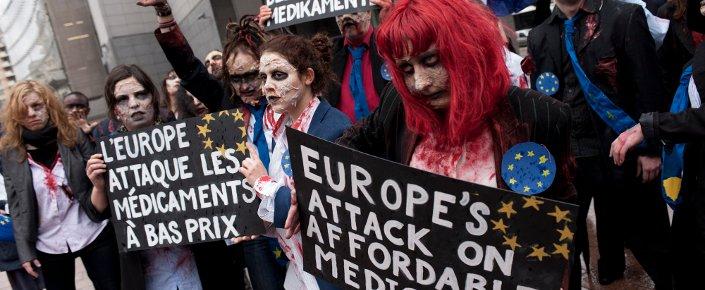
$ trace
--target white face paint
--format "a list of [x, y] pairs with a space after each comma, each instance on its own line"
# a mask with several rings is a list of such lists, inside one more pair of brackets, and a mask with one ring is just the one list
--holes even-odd
[[251, 54], [242, 52], [237, 52], [230, 57], [226, 64], [231, 86], [234, 93], [242, 99], [242, 101], [248, 104], [255, 105], [259, 102], [261, 96], [260, 91], [260, 81], [258, 77], [259, 73], [259, 62]]
[[26, 129], [30, 131], [37, 131], [43, 129], [47, 124], [49, 119], [49, 115], [46, 104], [37, 93], [32, 92], [22, 97], [22, 102], [26, 107], [27, 111], [25, 116], [21, 122], [21, 125]]
[[371, 23], [371, 12], [367, 11], [365, 12], [361, 12], [345, 14], [336, 16], [336, 21], [338, 26], [341, 33], [344, 37], [354, 41], [358, 40], [364, 36], [366, 32], [370, 29]]
[[283, 113], [288, 112], [295, 108], [298, 101], [302, 98], [304, 83], [295, 67], [288, 62], [284, 57], [277, 53], [273, 52], [265, 52], [260, 59], [260, 77], [264, 82], [262, 88], [262, 92], [266, 97], [268, 102], [277, 113]]
[[700, 12], [704, 17], [705, 15], [705, 0], [703, 1], [701, 1], [700, 4]]
[[133, 76], [116, 83], [114, 92], [116, 103], [114, 110], [117, 119], [123, 123], [128, 131], [131, 131], [151, 126], [155, 123], [154, 109], [152, 102], [153, 97]]
[[448, 79], [448, 73], [444, 66], [441, 64], [439, 54], [434, 44], [429, 49], [413, 57], [407, 56], [399, 59], [395, 59], [396, 65], [403, 74], [405, 84], [410, 93], [416, 97], [425, 100], [430, 107], [435, 110], [440, 110], [447, 109], [450, 104], [450, 99]]

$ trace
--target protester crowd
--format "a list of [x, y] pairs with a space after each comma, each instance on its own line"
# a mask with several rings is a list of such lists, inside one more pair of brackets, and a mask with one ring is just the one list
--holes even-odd
[[[141, 0], [136, 4], [156, 11], [154, 34], [173, 70], [156, 83], [136, 63], [113, 67], [104, 84], [109, 117], [99, 122], [89, 122], [89, 100], [81, 91], [58, 97], [47, 85], [31, 80], [18, 82], [9, 92], [2, 110], [0, 145], [3, 181], [0, 213], [12, 218], [14, 241], [0, 241], [0, 269], [5, 270], [14, 289], [74, 289], [74, 260], [80, 256], [95, 289], [246, 289], [338, 289], [332, 284], [304, 271], [298, 210], [294, 180], [281, 165], [288, 156], [287, 127], [382, 158], [436, 174], [496, 188], [511, 189], [509, 182], [497, 177], [503, 154], [512, 146], [529, 140], [543, 145], [556, 157], [557, 180], [539, 196], [580, 205], [574, 255], [563, 289], [581, 289], [581, 264], [590, 265], [586, 219], [589, 206], [594, 201], [597, 232], [599, 282], [605, 286], [625, 276], [625, 248], [629, 248], [658, 289], [699, 289], [705, 267], [705, 113], [700, 107], [705, 89], [705, 1], [689, 0], [650, 1], [639, 5], [617, 0], [555, 0], [555, 9], [538, 22], [529, 34], [526, 57], [518, 56], [501, 20], [483, 3], [466, 0], [373, 0], [378, 10], [336, 16], [340, 37], [297, 35], [294, 29], [264, 30], [273, 11], [266, 6], [228, 25], [228, 43], [198, 59], [180, 29], [166, 0]], [[94, 146], [99, 138], [228, 109], [244, 111], [250, 157], [242, 161], [240, 171], [261, 201], [257, 214], [268, 227], [267, 235], [119, 253], [106, 192], [106, 164]], [[674, 208], [673, 222], [669, 222], [667, 204]]]

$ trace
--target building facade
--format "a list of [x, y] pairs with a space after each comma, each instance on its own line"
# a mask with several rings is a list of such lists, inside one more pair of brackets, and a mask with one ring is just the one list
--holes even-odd
[[5, 47], [5, 51], [16, 81], [31, 79], [38, 80], [51, 86], [61, 95], [70, 91], [67, 77], [64, 71], [54, 34], [43, 1], [39, 0], [25, 0], [21, 1], [0, 1], [0, 29]]
[[104, 82], [107, 75], [106, 69], [101, 62], [101, 52], [87, 0], [64, 0], [60, 1], [47, 1], [46, 6], [63, 65], [71, 91], [80, 91], [90, 99], [91, 113], [88, 119], [97, 119], [105, 117], [107, 110], [103, 95]]
[[[157, 26], [157, 18], [154, 9], [137, 6], [134, 1], [114, 0], [87, 0], [92, 14], [102, 55], [102, 63], [109, 70], [119, 64], [136, 64], [145, 70], [155, 83], [160, 83], [164, 77], [171, 68], [154, 36], [154, 32]], [[202, 59], [210, 51], [216, 49], [222, 50], [222, 45], [227, 39], [225, 26], [229, 20], [238, 18], [234, 9], [236, 1], [238, 7], [244, 6], [239, 2], [250, 2], [239, 0], [173, 0], [169, 2], [174, 16], [182, 31], [191, 45], [196, 56]], [[258, 13], [257, 9], [251, 13]]]

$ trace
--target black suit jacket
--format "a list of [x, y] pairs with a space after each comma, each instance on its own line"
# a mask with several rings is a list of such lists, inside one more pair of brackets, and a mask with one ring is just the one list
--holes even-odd
[[[344, 44], [344, 39], [341, 35], [337, 37], [333, 38], [333, 58], [331, 64], [331, 68], [337, 77], [338, 83], [342, 82], [349, 53]], [[384, 63], [384, 61], [377, 51], [376, 38], [376, 32], [374, 32], [371, 39], [369, 48], [372, 67], [372, 73], [374, 86], [381, 99], [381, 93], [388, 82], [381, 77], [381, 68]], [[338, 108], [342, 89], [332, 90], [328, 95], [328, 100], [332, 107]]]
[[[672, 231], [674, 236], [674, 241], [684, 250], [679, 252], [687, 251], [687, 259], [681, 255], [677, 255], [679, 261], [688, 261], [693, 269], [705, 269], [705, 263], [705, 106], [697, 109], [688, 109], [680, 114], [664, 113], [651, 113], [643, 115], [640, 121], [645, 138], [650, 142], [663, 142], [667, 144], [686, 143], [683, 159], [683, 175], [681, 191], [682, 200], [674, 214]], [[697, 49], [691, 63], [693, 67], [693, 79], [701, 99], [705, 98], [705, 43], [701, 43]], [[676, 286], [682, 285], [689, 286], [698, 284], [702, 278], [695, 275], [681, 275], [684, 280], [676, 279]]]
[[671, 20], [663, 45], [659, 48], [658, 52], [659, 64], [662, 69], [664, 77], [664, 84], [666, 92], [665, 107], [669, 108], [674, 94], [679, 84], [681, 74], [685, 65], [693, 56], [696, 48], [693, 43], [693, 39], [691, 31], [688, 27], [686, 19], [682, 18], [678, 20], [672, 19], [677, 7], [672, 1], [663, 5], [658, 11], [659, 17]]
[[[594, 26], [582, 25], [575, 28], [580, 30], [580, 39], [574, 43], [580, 63], [588, 78], [608, 96], [612, 102], [626, 112], [636, 121], [642, 113], [662, 110], [665, 96], [660, 71], [658, 67], [654, 41], [649, 31], [643, 9], [639, 5], [623, 3], [613, 0], [586, 0], [581, 12], [584, 17], [595, 17]], [[553, 72], [559, 79], [561, 88], [565, 86], [561, 74], [563, 66], [562, 60], [563, 54], [568, 54], [563, 49], [563, 24], [562, 13], [556, 8], [548, 19], [531, 31], [528, 38], [528, 51], [535, 65], [535, 70], [532, 74], [532, 83], [535, 83], [539, 75], [544, 72]], [[607, 156], [611, 142], [618, 136], [590, 109], [601, 143], [601, 151]], [[656, 145], [640, 151], [639, 154], [660, 155], [660, 150]], [[563, 89], [552, 97], [563, 100]]]
[[[495, 168], [501, 168], [502, 155], [514, 145], [524, 142], [531, 141], [545, 145], [555, 157], [559, 168], [557, 178], [549, 190], [540, 195], [572, 203], [576, 195], [572, 182], [572, 174], [574, 163], [570, 153], [569, 138], [571, 119], [568, 105], [532, 90], [510, 87], [505, 98], [498, 104], [494, 114], [488, 119], [493, 138], [493, 149], [495, 157]], [[421, 136], [411, 131], [406, 125], [404, 108], [401, 97], [393, 86], [389, 85], [383, 91], [380, 105], [371, 115], [352, 126], [336, 142], [341, 145], [369, 154], [405, 165], [409, 164]], [[509, 189], [504, 181], [498, 178], [498, 188]]]

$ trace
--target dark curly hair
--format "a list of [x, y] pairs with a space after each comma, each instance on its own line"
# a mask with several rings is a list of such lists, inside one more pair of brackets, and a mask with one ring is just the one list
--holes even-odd
[[329, 86], [337, 82], [335, 76], [330, 69], [330, 65], [332, 57], [332, 43], [327, 35], [319, 33], [314, 36], [310, 39], [297, 35], [279, 35], [264, 44], [261, 48], [261, 52], [274, 52], [280, 54], [300, 72], [304, 72], [309, 68], [313, 69], [315, 76], [312, 86], [312, 91], [314, 95], [318, 96], [326, 93]]
[[254, 59], [258, 59], [261, 55], [260, 47], [268, 40], [268, 36], [259, 26], [253, 15], [245, 15], [240, 19], [239, 23], [230, 22], [226, 27], [227, 31], [228, 41], [224, 47], [223, 52], [223, 58], [224, 66], [222, 77], [221, 77], [226, 89], [225, 92], [232, 102], [237, 105], [243, 102], [235, 96], [230, 85], [231, 76], [227, 67], [227, 63], [230, 59], [235, 57], [239, 53], [247, 53], [253, 56]]

